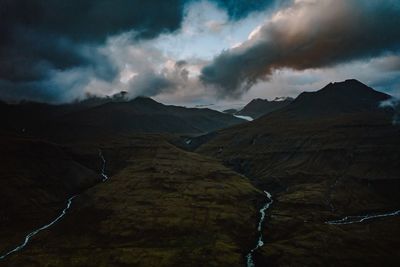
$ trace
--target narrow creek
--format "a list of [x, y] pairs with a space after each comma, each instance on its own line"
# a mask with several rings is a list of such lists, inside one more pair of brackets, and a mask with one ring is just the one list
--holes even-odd
[[379, 218], [395, 216], [400, 216], [400, 210], [396, 210], [396, 211], [384, 213], [369, 215], [363, 215], [351, 216], [347, 216], [341, 219], [337, 220], [326, 221], [325, 223], [327, 224], [334, 225], [343, 225], [348, 224], [361, 223], [368, 220]]
[[256, 246], [252, 249], [250, 251], [246, 256], [246, 259], [247, 267], [255, 267], [254, 254], [255, 250], [256, 251], [264, 245], [263, 232], [263, 227], [266, 215], [266, 211], [270, 206], [273, 202], [272, 196], [269, 192], [265, 191], [264, 192], [267, 197], [266, 201], [263, 207], [259, 210], [260, 214], [260, 217], [257, 229], [258, 235]]
[[101, 159], [103, 163], [102, 166], [101, 171], [101, 175], [103, 178], [103, 182], [109, 179], [109, 178], [105, 172], [106, 166], [106, 161], [102, 152], [103, 151], [99, 149], [99, 156]]
[[[21, 244], [5, 253], [1, 255], [0, 256], [0, 260], [4, 259], [11, 254], [15, 253], [21, 250], [28, 245], [28, 244], [32, 237], [36, 235], [40, 232], [49, 228], [52, 226], [64, 217], [71, 206], [74, 198], [75, 198], [79, 195], [74, 195], [67, 199], [66, 207], [65, 205], [65, 207], [57, 217], [45, 225], [42, 226], [34, 230], [27, 235], [25, 236], [24, 240]], [[106, 165], [106, 161], [101, 150], [99, 150], [99, 156], [102, 160], [101, 175], [103, 177], [102, 182], [106, 181], [109, 177], [106, 175], [105, 171]]]

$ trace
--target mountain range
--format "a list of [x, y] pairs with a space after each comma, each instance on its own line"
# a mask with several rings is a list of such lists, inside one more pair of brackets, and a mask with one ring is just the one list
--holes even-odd
[[[248, 107], [280, 102], [285, 104], [268, 111], [263, 110], [254, 121], [249, 122], [210, 109], [169, 106], [142, 97], [131, 100], [97, 101], [59, 105], [32, 103], [11, 104], [1, 103], [1, 163], [0, 256], [18, 246], [30, 232], [47, 224], [64, 211], [71, 196], [75, 196], [64, 216], [50, 228], [35, 235], [23, 249], [0, 260], [7, 266], [246, 266], [250, 251], [256, 266], [369, 266], [373, 265], [396, 266], [400, 263], [399, 252], [400, 216], [390, 216], [349, 224], [331, 224], [327, 222], [355, 216], [390, 214], [400, 209], [400, 166], [400, 126], [392, 122], [397, 111], [390, 107], [382, 107], [381, 103], [390, 100], [391, 96], [377, 91], [354, 79], [330, 84], [318, 91], [303, 93], [293, 100], [273, 101], [252, 101]], [[252, 252], [261, 235], [264, 244]], [[260, 217], [264, 206], [266, 217], [261, 225]], [[272, 199], [271, 205], [265, 206]]]
[[96, 137], [139, 133], [203, 134], [240, 123], [245, 120], [207, 108], [188, 108], [164, 105], [146, 97], [138, 97], [128, 102], [124, 99], [116, 101], [114, 97], [109, 99], [102, 99], [84, 101], [71, 104], [53, 105], [38, 103], [32, 103], [12, 104], [0, 103], [0, 118], [3, 123], [3, 130], [28, 134], [36, 136], [46, 136], [52, 139], [56, 138], [65, 139], [92, 139]]

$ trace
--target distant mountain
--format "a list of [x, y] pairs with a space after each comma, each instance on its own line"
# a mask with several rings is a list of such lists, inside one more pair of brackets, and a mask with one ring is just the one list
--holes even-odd
[[157, 102], [150, 98], [139, 97], [127, 102], [112, 102], [92, 108], [69, 114], [60, 118], [58, 122], [73, 127], [91, 129], [98, 131], [121, 133], [141, 133], [189, 133], [194, 134], [205, 133], [237, 124], [243, 121], [230, 115], [218, 112], [210, 109], [188, 108], [173, 106], [168, 106]]
[[3, 130], [34, 133], [35, 135], [57, 137], [63, 139], [71, 137], [76, 138], [83, 137], [87, 138], [110, 134], [149, 133], [159, 133], [198, 134], [210, 132], [244, 122], [244, 120], [213, 110], [205, 108], [188, 108], [176, 106], [167, 106], [145, 97], [139, 97], [129, 101], [114, 101], [114, 97], [103, 103], [91, 100], [65, 105], [53, 105], [37, 103], [27, 103], [15, 105], [0, 104], [1, 117], [3, 124]]
[[223, 113], [231, 114], [232, 115], [238, 112], [238, 110], [236, 109], [225, 109], [227, 110], [223, 110]]
[[17, 103], [8, 103], [0, 101], [0, 120], [2, 123], [3, 130], [7, 130], [20, 131], [34, 127], [40, 123], [44, 123], [55, 120], [64, 115], [71, 113], [76, 112], [112, 102], [127, 102], [126, 92], [122, 91], [111, 96], [99, 97], [100, 96], [89, 95], [83, 100], [77, 100], [71, 103], [59, 104], [51, 104], [38, 102], [24, 101]]
[[375, 90], [356, 80], [347, 80], [342, 82], [330, 83], [320, 90], [316, 92], [302, 92], [288, 107], [283, 110], [282, 114], [298, 117], [316, 118], [330, 116], [336, 116], [341, 114], [370, 111], [379, 110], [379, 106], [382, 101], [388, 100], [391, 96]]
[[278, 97], [271, 101], [270, 101], [266, 99], [254, 99], [249, 103], [242, 109], [239, 111], [235, 113], [235, 115], [248, 116], [252, 117], [254, 119], [258, 118], [269, 113], [283, 108], [290, 104], [293, 100], [292, 98], [288, 97]]

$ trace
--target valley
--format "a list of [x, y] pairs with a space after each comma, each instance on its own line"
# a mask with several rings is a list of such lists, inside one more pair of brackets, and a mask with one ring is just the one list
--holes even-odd
[[343, 267], [400, 267], [400, 0], [394, 0], [13, 0], [0, 0], [0, 267]]
[[[119, 103], [113, 102], [111, 108], [105, 104], [87, 107], [88, 112], [70, 106], [68, 112], [52, 113], [52, 117], [40, 116], [40, 122], [28, 112], [18, 110], [18, 106], [6, 107], [9, 118], [25, 118], [5, 125], [1, 133], [1, 155], [8, 155], [1, 162], [2, 209], [0, 235], [1, 264], [8, 266], [262, 266], [351, 266], [378, 264], [395, 267], [400, 261], [398, 255], [400, 227], [399, 190], [400, 128], [392, 123], [393, 110], [378, 108], [379, 103], [390, 97], [353, 80], [329, 85], [315, 93], [302, 94], [288, 105], [250, 122], [238, 121], [231, 115], [222, 114], [219, 121], [208, 117], [214, 111], [199, 109], [178, 111], [190, 118], [190, 126], [178, 127], [164, 130], [157, 121], [165, 119], [157, 109], [171, 108], [148, 99]], [[156, 118], [154, 122], [142, 121], [146, 117]], [[203, 128], [211, 122], [218, 128]], [[360, 94], [365, 96], [358, 102]], [[114, 123], [116, 117], [122, 121]]]

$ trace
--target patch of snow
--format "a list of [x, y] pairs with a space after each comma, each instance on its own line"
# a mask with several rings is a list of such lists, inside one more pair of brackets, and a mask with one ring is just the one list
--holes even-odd
[[254, 119], [252, 117], [248, 116], [234, 115], [235, 117], [249, 121], [253, 121]]
[[277, 97], [272, 101], [282, 102], [280, 101], [285, 101], [291, 99], [290, 97]]

